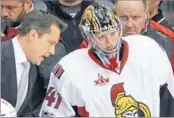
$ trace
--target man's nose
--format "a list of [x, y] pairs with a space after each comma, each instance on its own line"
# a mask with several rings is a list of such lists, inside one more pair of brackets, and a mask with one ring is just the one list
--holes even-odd
[[9, 12], [7, 8], [3, 7], [1, 9], [1, 17], [8, 17], [9, 16]]
[[53, 46], [51, 46], [49, 52], [52, 56], [53, 55], [55, 54], [55, 45]]
[[134, 26], [134, 21], [130, 18], [127, 22], [126, 26], [130, 28]]
[[110, 35], [109, 34], [105, 36], [106, 44], [110, 44], [112, 40]]

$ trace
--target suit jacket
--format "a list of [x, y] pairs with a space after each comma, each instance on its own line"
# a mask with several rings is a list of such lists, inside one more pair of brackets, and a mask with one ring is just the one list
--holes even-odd
[[[24, 101], [17, 114], [19, 116], [30, 116], [30, 117], [34, 116], [38, 116], [40, 109], [42, 103], [45, 95], [46, 89], [43, 87], [46, 87], [48, 85], [49, 77], [51, 71], [54, 66], [54, 64], [58, 62], [66, 53], [65, 51], [65, 47], [60, 43], [56, 45], [56, 54], [53, 56], [48, 57], [50, 58], [45, 59], [43, 63], [42, 62], [40, 66], [38, 66], [31, 64], [29, 74], [29, 82], [28, 87], [27, 96]], [[6, 100], [10, 103], [15, 107], [17, 99], [17, 86], [16, 67], [15, 62], [14, 51], [13, 47], [12, 40], [6, 40], [8, 41], [1, 42], [1, 97]]]

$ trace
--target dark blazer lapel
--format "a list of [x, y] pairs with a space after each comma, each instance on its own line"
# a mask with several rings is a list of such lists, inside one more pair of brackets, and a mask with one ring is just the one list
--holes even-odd
[[30, 63], [30, 68], [29, 77], [28, 88], [27, 95], [23, 103], [18, 112], [18, 115], [20, 115], [26, 106], [29, 108], [33, 106], [30, 106], [30, 102], [33, 102], [31, 101], [30, 101], [32, 96], [32, 93], [37, 76], [37, 73], [36, 66]]
[[33, 90], [35, 82], [37, 78], [37, 72], [36, 65], [34, 65], [30, 63], [30, 68], [29, 79], [28, 90], [28, 94], [27, 94], [30, 98], [32, 95], [31, 94]]
[[4, 70], [5, 74], [7, 77], [7, 82], [9, 83], [8, 85], [9, 93], [6, 94], [9, 94], [9, 102], [12, 103], [13, 107], [14, 106], [16, 105], [17, 95], [17, 83], [16, 70], [15, 59], [14, 55], [14, 51], [12, 43], [12, 40], [10, 40], [6, 42], [4, 48], [4, 52], [5, 60], [3, 61], [4, 65]]

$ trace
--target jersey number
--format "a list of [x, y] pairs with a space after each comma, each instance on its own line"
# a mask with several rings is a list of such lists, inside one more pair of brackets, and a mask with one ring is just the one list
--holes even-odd
[[59, 106], [61, 101], [61, 97], [58, 93], [55, 97], [55, 94], [56, 92], [53, 87], [50, 87], [47, 92], [45, 98], [45, 100], [49, 101], [48, 102], [47, 106], [51, 106], [53, 102], [54, 104], [56, 100], [56, 103], [54, 107], [56, 109], [58, 109]]

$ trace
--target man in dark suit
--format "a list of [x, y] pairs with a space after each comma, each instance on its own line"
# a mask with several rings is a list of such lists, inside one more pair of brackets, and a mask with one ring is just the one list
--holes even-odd
[[[54, 63], [51, 63], [54, 59], [55, 50], [55, 45], [58, 45], [60, 33], [66, 28], [66, 25], [60, 20], [56, 17], [50, 14], [45, 13], [47, 12], [33, 10], [25, 16], [24, 20], [20, 25], [19, 34], [11, 40], [5, 41], [1, 43], [1, 98], [5, 99], [10, 103], [17, 109], [17, 103], [21, 102], [20, 106], [17, 110], [17, 116], [37, 116], [40, 109], [40, 103], [42, 103], [44, 94], [45, 94], [45, 89], [43, 89], [44, 81], [37, 76], [42, 76], [49, 73], [51, 66], [45, 67], [47, 66], [38, 66], [44, 63], [49, 65], [50, 64], [54, 65]], [[30, 66], [28, 75], [26, 81], [27, 81], [25, 85], [26, 89], [20, 97], [18, 95], [21, 85], [20, 83], [24, 78], [23, 74], [24, 72], [23, 62], [30, 62], [29, 65]], [[59, 53], [56, 52], [57, 56], [63, 56], [65, 53], [65, 48], [60, 42], [60, 45], [56, 47], [59, 51]], [[47, 58], [51, 55], [52, 58]], [[44, 62], [41, 64], [42, 60]], [[24, 95], [24, 99], [22, 99], [23, 97]]]

